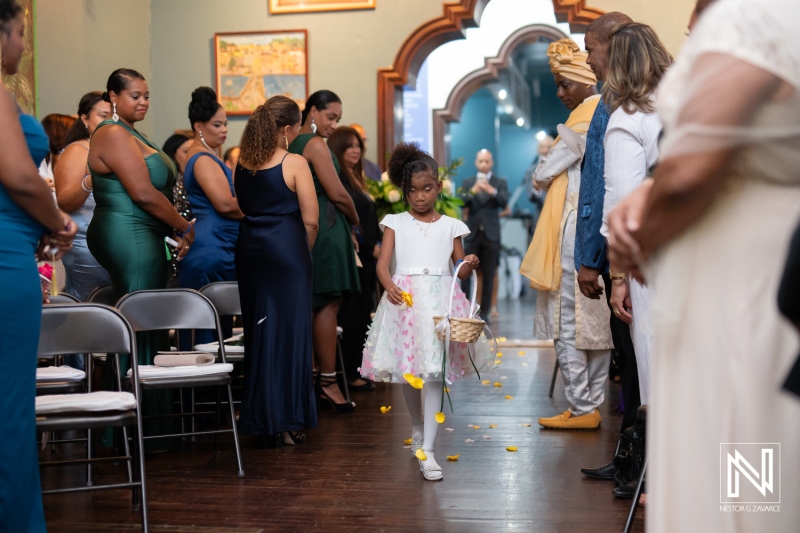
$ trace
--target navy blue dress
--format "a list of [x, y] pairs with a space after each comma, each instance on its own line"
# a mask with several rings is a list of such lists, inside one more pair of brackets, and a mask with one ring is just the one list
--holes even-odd
[[[188, 202], [196, 219], [195, 228], [196, 239], [187, 254], [179, 264], [178, 285], [185, 288], [199, 289], [211, 282], [236, 280], [236, 271], [234, 263], [234, 252], [239, 229], [239, 221], [224, 217], [218, 213], [198, 182], [194, 173], [194, 167], [198, 159], [203, 156], [211, 157], [223, 170], [230, 187], [231, 192], [235, 197], [231, 170], [218, 158], [209, 152], [200, 152], [191, 157], [186, 164], [183, 180]], [[217, 340], [215, 334], [210, 331], [196, 331], [195, 343], [205, 343]], [[231, 321], [222, 320], [223, 334], [228, 338], [231, 333]]]
[[237, 165], [235, 184], [239, 205], [245, 216], [241, 223], [236, 248], [235, 259], [243, 316], [245, 356], [245, 378], [238, 430], [246, 434], [266, 435], [317, 427], [317, 416], [312, 379], [312, 262], [306, 232], [301, 216], [297, 195], [288, 188], [283, 179], [282, 162], [274, 167], [254, 172]]
[[[41, 288], [34, 256], [39, 241], [46, 229], [18, 206], [11, 198], [4, 187], [0, 185], [0, 259], [0, 392], [0, 500], [0, 532], [46, 532], [42, 502], [35, 425], [35, 393], [36, 357], [41, 319]], [[49, 150], [49, 142], [43, 128], [33, 116], [21, 115], [20, 119], [31, 156], [37, 163], [43, 159]]]

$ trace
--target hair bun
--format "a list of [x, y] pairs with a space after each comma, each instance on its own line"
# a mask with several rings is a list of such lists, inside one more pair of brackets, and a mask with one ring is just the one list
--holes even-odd
[[102, 100], [103, 100], [110, 103], [110, 97], [108, 92], [106, 91], [104, 92], [103, 92], [101, 96]]
[[202, 86], [195, 89], [192, 93], [191, 100], [188, 111], [188, 116], [192, 125], [196, 122], [206, 122], [211, 119], [220, 107], [215, 91], [209, 87]]

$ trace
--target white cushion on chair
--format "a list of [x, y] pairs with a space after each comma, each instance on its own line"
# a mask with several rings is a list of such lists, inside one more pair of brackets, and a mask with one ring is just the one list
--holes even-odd
[[36, 396], [35, 411], [37, 415], [45, 414], [80, 412], [127, 411], [136, 408], [137, 404], [134, 395], [128, 392], [99, 391], [85, 394], [67, 394]]
[[68, 366], [52, 366], [48, 367], [36, 368], [36, 378], [37, 382], [50, 382], [73, 381], [82, 381], [85, 377], [85, 372]]
[[[235, 354], [240, 355], [245, 353], [245, 349], [243, 345], [231, 345], [235, 342], [241, 342], [243, 335], [243, 334], [233, 335], [231, 338], [225, 339], [225, 349], [226, 355], [233, 355]], [[215, 354], [218, 354], [219, 346], [218, 342], [213, 342], [211, 343], [194, 345], [194, 350], [208, 352]]]
[[[138, 365], [140, 379], [151, 378], [165, 378], [188, 377], [194, 377], [206, 375], [226, 374], [233, 371], [233, 365], [229, 363], [216, 363], [212, 365], [202, 366], [160, 367], [153, 365]], [[132, 371], [129, 369], [126, 377], [131, 378]]]

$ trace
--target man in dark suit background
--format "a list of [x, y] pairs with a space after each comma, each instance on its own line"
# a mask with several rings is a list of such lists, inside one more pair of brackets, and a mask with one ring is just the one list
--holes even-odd
[[476, 254], [481, 259], [481, 266], [477, 272], [481, 289], [480, 302], [482, 319], [488, 322], [491, 310], [492, 294], [501, 246], [500, 223], [499, 213], [508, 203], [508, 188], [506, 180], [492, 175], [493, 161], [492, 153], [484, 148], [477, 153], [475, 164], [478, 171], [476, 176], [464, 180], [460, 197], [464, 203], [464, 219], [471, 233], [465, 238], [465, 254]]

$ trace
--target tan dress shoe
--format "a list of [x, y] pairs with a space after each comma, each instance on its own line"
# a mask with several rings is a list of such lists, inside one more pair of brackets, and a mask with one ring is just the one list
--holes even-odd
[[578, 416], [574, 416], [569, 410], [550, 418], [539, 418], [538, 423], [542, 426], [551, 429], [598, 429], [602, 420], [598, 410], [595, 409], [593, 412]]

